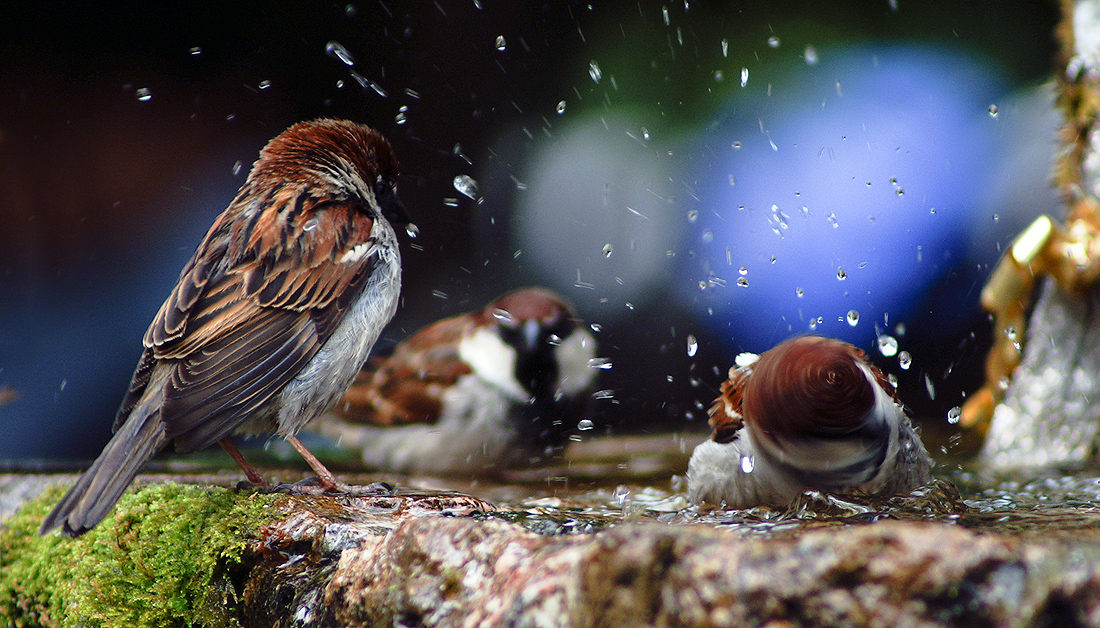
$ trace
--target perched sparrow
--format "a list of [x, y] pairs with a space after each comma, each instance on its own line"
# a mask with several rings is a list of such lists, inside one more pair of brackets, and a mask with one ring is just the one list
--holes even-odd
[[322, 120], [296, 124], [267, 144], [235, 199], [214, 223], [144, 336], [145, 348], [117, 416], [114, 436], [92, 465], [43, 522], [40, 535], [60, 526], [69, 537], [84, 533], [104, 518], [148, 458], [170, 446], [189, 453], [220, 442], [255, 484], [267, 485], [227, 438], [232, 434], [276, 432], [285, 437], [313, 467], [323, 489], [345, 488], [294, 436], [300, 427], [330, 407], [346, 392], [382, 329], [395, 312], [400, 286], [400, 257], [393, 225], [408, 225], [409, 219], [395, 192], [396, 159], [388, 142], [373, 129], [344, 121]]
[[890, 383], [860, 349], [842, 341], [810, 336], [790, 339], [759, 356], [755, 362], [732, 369], [710, 411], [713, 435], [694, 450], [688, 469], [689, 498], [692, 502], [741, 508], [764, 505], [785, 506], [804, 490], [841, 491], [855, 487], [871, 494], [890, 495], [909, 492], [930, 480], [931, 460], [910, 423]]
[[480, 474], [537, 458], [562, 445], [583, 416], [596, 374], [587, 364], [594, 355], [595, 341], [561, 297], [545, 289], [527, 288], [504, 295], [480, 311], [438, 321], [426, 327], [396, 347], [392, 356], [368, 366], [336, 409], [343, 421], [322, 422], [321, 431], [362, 452], [363, 461], [374, 468], [403, 472]]

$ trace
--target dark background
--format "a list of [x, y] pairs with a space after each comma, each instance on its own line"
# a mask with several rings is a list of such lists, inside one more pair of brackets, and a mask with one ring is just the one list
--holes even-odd
[[[400, 193], [421, 231], [418, 239], [403, 238], [404, 303], [380, 342], [391, 345], [431, 320], [473, 309], [505, 290], [547, 277], [515, 252], [512, 216], [529, 158], [569, 121], [618, 106], [655, 111], [653, 129], [668, 135], [722, 125], [721, 109], [740, 67], [749, 67], [755, 88], [772, 58], [803, 55], [808, 43], [823, 51], [891, 45], [922, 46], [967, 55], [996, 74], [1003, 95], [1033, 87], [1049, 77], [1054, 51], [1051, 33], [1057, 16], [1053, 4], [1032, 1], [947, 3], [871, 2], [526, 3], [485, 1], [180, 4], [168, 7], [76, 8], [61, 5], [7, 10], [0, 45], [0, 382], [21, 395], [0, 409], [0, 458], [92, 456], [99, 452], [140, 351], [141, 335], [210, 223], [231, 199], [263, 144], [294, 122], [329, 115], [371, 124], [389, 137], [403, 165]], [[599, 401], [594, 417], [606, 432], [705, 429], [705, 409], [737, 352], [768, 348], [741, 340], [737, 329], [716, 329], [663, 293], [627, 305], [613, 294], [595, 302], [566, 276], [547, 279], [582, 306], [581, 317], [601, 326], [599, 352], [614, 364], [600, 375], [612, 398]], [[941, 423], [966, 392], [977, 387], [990, 332], [987, 317], [977, 308], [977, 288], [1024, 216], [1004, 223], [978, 264], [959, 255], [929, 282], [925, 305], [908, 313], [902, 347], [912, 353], [915, 367], [905, 372], [873, 351], [873, 339], [860, 344], [899, 379], [903, 398], [919, 416]], [[1050, 137], [1036, 137], [1037, 152], [1028, 167], [1041, 183], [1048, 170]], [[481, 204], [457, 193], [451, 181], [464, 173], [480, 182]], [[325, 50], [336, 41], [354, 56], [350, 67]], [[664, 285], [696, 281], [671, 270]], [[687, 333], [700, 342], [694, 357], [685, 351]], [[604, 75], [598, 82], [589, 75], [594, 60]], [[927, 394], [922, 378], [935, 382], [936, 395]], [[716, 87], [714, 71], [724, 69], [724, 83]]]

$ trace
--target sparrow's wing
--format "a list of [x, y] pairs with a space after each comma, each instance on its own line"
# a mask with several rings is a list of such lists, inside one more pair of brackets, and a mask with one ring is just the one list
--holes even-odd
[[344, 418], [355, 421], [384, 425], [435, 422], [442, 408], [444, 391], [463, 375], [471, 372], [470, 366], [459, 357], [458, 345], [465, 332], [475, 322], [470, 314], [439, 321], [421, 330], [396, 347], [392, 355], [384, 360], [375, 361], [361, 373], [337, 409]]
[[709, 422], [714, 429], [711, 439], [719, 443], [727, 443], [736, 439], [737, 432], [743, 427], [742, 405], [744, 385], [752, 374], [752, 366], [747, 366], [730, 370], [728, 379], [722, 383], [720, 396], [716, 399], [709, 410], [710, 417]]
[[[206, 447], [230, 434], [257, 410], [272, 402], [281, 389], [307, 364], [336, 328], [364, 287], [379, 253], [370, 237], [373, 223], [359, 204], [311, 198], [307, 192], [288, 193], [284, 187], [273, 199], [256, 199], [250, 219], [242, 216], [249, 208], [231, 208], [215, 223], [145, 335], [146, 348], [159, 363], [172, 365], [173, 371], [165, 386], [161, 417], [178, 450], [190, 451]], [[269, 206], [284, 206], [283, 212], [272, 212]], [[239, 200], [255, 196], [242, 194]], [[124, 406], [135, 393], [132, 389]], [[282, 192], [289, 198], [276, 198]]]

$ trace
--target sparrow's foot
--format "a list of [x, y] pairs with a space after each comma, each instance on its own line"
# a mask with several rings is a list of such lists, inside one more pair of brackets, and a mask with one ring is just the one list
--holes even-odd
[[332, 494], [339, 494], [360, 497], [368, 496], [377, 497], [388, 497], [396, 495], [396, 488], [387, 483], [378, 482], [367, 485], [354, 485], [338, 482], [328, 485], [316, 476], [313, 476], [294, 483], [284, 483], [273, 487], [271, 491], [292, 494], [307, 494], [311, 495]]

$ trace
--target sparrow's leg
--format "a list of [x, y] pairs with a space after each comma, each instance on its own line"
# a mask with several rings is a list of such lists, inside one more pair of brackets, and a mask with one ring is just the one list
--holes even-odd
[[364, 486], [352, 486], [339, 481], [300, 441], [296, 436], [291, 435], [285, 437], [317, 474], [316, 481], [312, 478], [293, 484], [281, 484], [275, 489], [291, 492], [320, 493], [327, 492], [334, 492], [360, 496], [387, 496], [395, 494], [394, 488], [388, 484], [379, 482]]
[[225, 450], [239, 465], [245, 473], [248, 479], [254, 486], [262, 488], [269, 488], [270, 484], [263, 478], [257, 470], [246, 461], [242, 455], [229, 438], [224, 438], [218, 442]]

